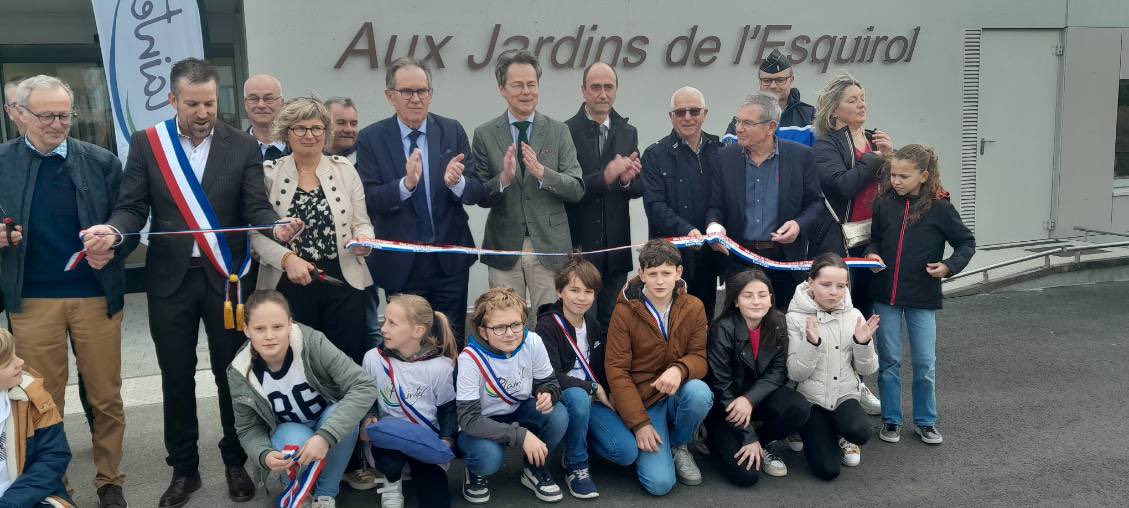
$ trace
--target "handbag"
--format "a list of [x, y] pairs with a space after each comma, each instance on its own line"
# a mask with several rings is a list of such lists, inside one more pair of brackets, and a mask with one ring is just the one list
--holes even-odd
[[[845, 246], [848, 250], [854, 247], [869, 243], [871, 239], [871, 228], [872, 220], [868, 219], [860, 221], [847, 222], [845, 217], [841, 220], [825, 196], [824, 202], [834, 221], [841, 226]], [[850, 160], [850, 169], [854, 170], [856, 161], [854, 156], [855, 150], [853, 140], [848, 132], [847, 137], [848, 145], [851, 153]], [[846, 208], [848, 215], [853, 205], [853, 199], [848, 201]]]

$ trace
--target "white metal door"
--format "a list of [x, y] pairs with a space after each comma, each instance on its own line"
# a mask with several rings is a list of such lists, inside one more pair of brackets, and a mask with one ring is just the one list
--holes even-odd
[[1057, 30], [984, 30], [981, 45], [979, 114], [978, 132], [979, 140], [976, 174], [976, 237], [980, 245], [1048, 238], [1047, 222], [1052, 218], [1052, 181], [1056, 140], [1058, 97], [1060, 85], [1060, 62], [1055, 49], [1061, 42], [1061, 32]]

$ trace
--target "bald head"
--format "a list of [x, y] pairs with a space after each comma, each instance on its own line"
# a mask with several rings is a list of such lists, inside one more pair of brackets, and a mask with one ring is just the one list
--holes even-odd
[[588, 66], [584, 71], [582, 85], [582, 93], [585, 103], [585, 108], [589, 116], [594, 120], [601, 123], [608, 117], [616, 99], [618, 91], [618, 78], [613, 68], [608, 64], [601, 62], [597, 62]]
[[283, 103], [281, 83], [276, 77], [266, 74], [259, 74], [249, 77], [244, 84], [244, 98], [245, 110], [253, 125], [253, 129], [257, 138], [261, 132], [264, 137], [259, 139], [269, 139], [268, 132]]

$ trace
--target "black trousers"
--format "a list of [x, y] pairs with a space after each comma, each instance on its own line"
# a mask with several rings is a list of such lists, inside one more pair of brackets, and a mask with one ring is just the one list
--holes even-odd
[[[353, 288], [347, 284], [341, 285], [316, 280], [305, 286], [294, 284], [284, 274], [276, 287], [288, 300], [294, 320], [323, 332], [331, 343], [360, 365], [367, 350], [366, 315], [368, 297], [364, 291]], [[339, 263], [335, 260], [323, 260], [315, 263], [326, 274], [343, 281]]]
[[687, 281], [688, 292], [701, 300], [704, 306], [708, 319], [711, 323], [715, 316], [718, 276], [724, 273], [727, 261], [725, 255], [718, 252], [708, 247], [703, 247], [697, 251], [686, 249], [682, 251], [683, 256], [695, 256], [693, 273]]
[[870, 421], [857, 400], [851, 399], [841, 403], [835, 410], [831, 411], [813, 404], [809, 420], [798, 430], [804, 444], [804, 454], [814, 475], [821, 480], [834, 480], [840, 474], [842, 453], [838, 443], [840, 436], [849, 442], [862, 446], [867, 442], [872, 432]]
[[410, 457], [398, 451], [373, 447], [373, 455], [376, 469], [382, 473], [389, 481], [400, 481], [404, 465], [409, 465], [418, 501], [418, 506], [425, 508], [440, 507], [449, 507], [451, 502], [446, 471], [438, 465], [424, 463]]
[[[861, 268], [851, 269], [850, 278], [851, 285], [850, 290], [853, 306], [861, 312], [865, 318], [869, 318], [873, 312], [873, 301], [870, 295], [870, 291], [871, 281], [874, 275], [869, 269]], [[861, 245], [853, 248], [848, 251], [849, 257], [864, 257], [866, 249], [869, 245]], [[893, 263], [894, 260], [889, 260], [888, 263]]]
[[597, 320], [603, 328], [605, 336], [609, 326], [611, 317], [618, 299], [627, 281], [628, 272], [603, 273], [601, 288], [596, 297], [596, 304], [590, 312], [594, 311]]
[[[774, 307], [782, 312], [786, 312], [795, 292], [797, 285], [795, 272], [790, 271], [766, 269], [758, 266], [750, 265], [736, 259], [731, 259], [726, 274], [727, 279], [739, 272], [755, 268], [763, 271], [768, 277], [771, 283], [774, 297]], [[777, 247], [770, 249], [748, 249], [754, 253], [775, 261], [787, 261], [781, 248]]]
[[[469, 275], [469, 269], [450, 275], [445, 275], [439, 265], [437, 257], [445, 254], [417, 254], [414, 259], [411, 272], [405, 285], [399, 292], [406, 294], [415, 294], [428, 300], [434, 310], [443, 312], [449, 319], [460, 349], [466, 344], [465, 328], [467, 315], [467, 306]], [[388, 297], [394, 296], [388, 293]]]
[[223, 463], [228, 466], [243, 466], [247, 457], [239, 442], [234, 426], [234, 417], [226, 373], [226, 369], [247, 338], [241, 331], [224, 329], [224, 296], [213, 289], [206, 278], [205, 268], [197, 267], [188, 270], [179, 288], [171, 296], [159, 297], [149, 293], [147, 297], [150, 329], [155, 346], [158, 364], [162, 374], [164, 437], [168, 463], [178, 475], [197, 474], [199, 469], [198, 425], [194, 376], [196, 369], [198, 333], [202, 318], [208, 342], [211, 368], [216, 383], [223, 436], [219, 443]]
[[[789, 387], [779, 387], [753, 408], [751, 425], [759, 421], [762, 425], [756, 434], [762, 446], [783, 438], [795, 431], [805, 424], [811, 411], [811, 404], [801, 395]], [[725, 421], [726, 414], [725, 407], [715, 404], [706, 420], [707, 432], [707, 443], [713, 459], [726, 478], [735, 485], [745, 487], [754, 485], [759, 480], [759, 472], [755, 469], [747, 470], [744, 465], [738, 465], [737, 460], [734, 456], [744, 444], [745, 432]]]

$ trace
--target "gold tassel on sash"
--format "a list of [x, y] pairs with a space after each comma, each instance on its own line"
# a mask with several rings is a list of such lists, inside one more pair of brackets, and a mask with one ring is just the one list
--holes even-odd
[[234, 325], [233, 310], [231, 301], [229, 299], [224, 302], [224, 325], [225, 329], [233, 329]]
[[[233, 285], [235, 285], [238, 292], [239, 277], [235, 274], [231, 274], [225, 286], [224, 319], [224, 325], [225, 329], [236, 329], [236, 322], [233, 310], [233, 305], [231, 299], [231, 290]], [[240, 317], [242, 317], [242, 303], [239, 304]]]

